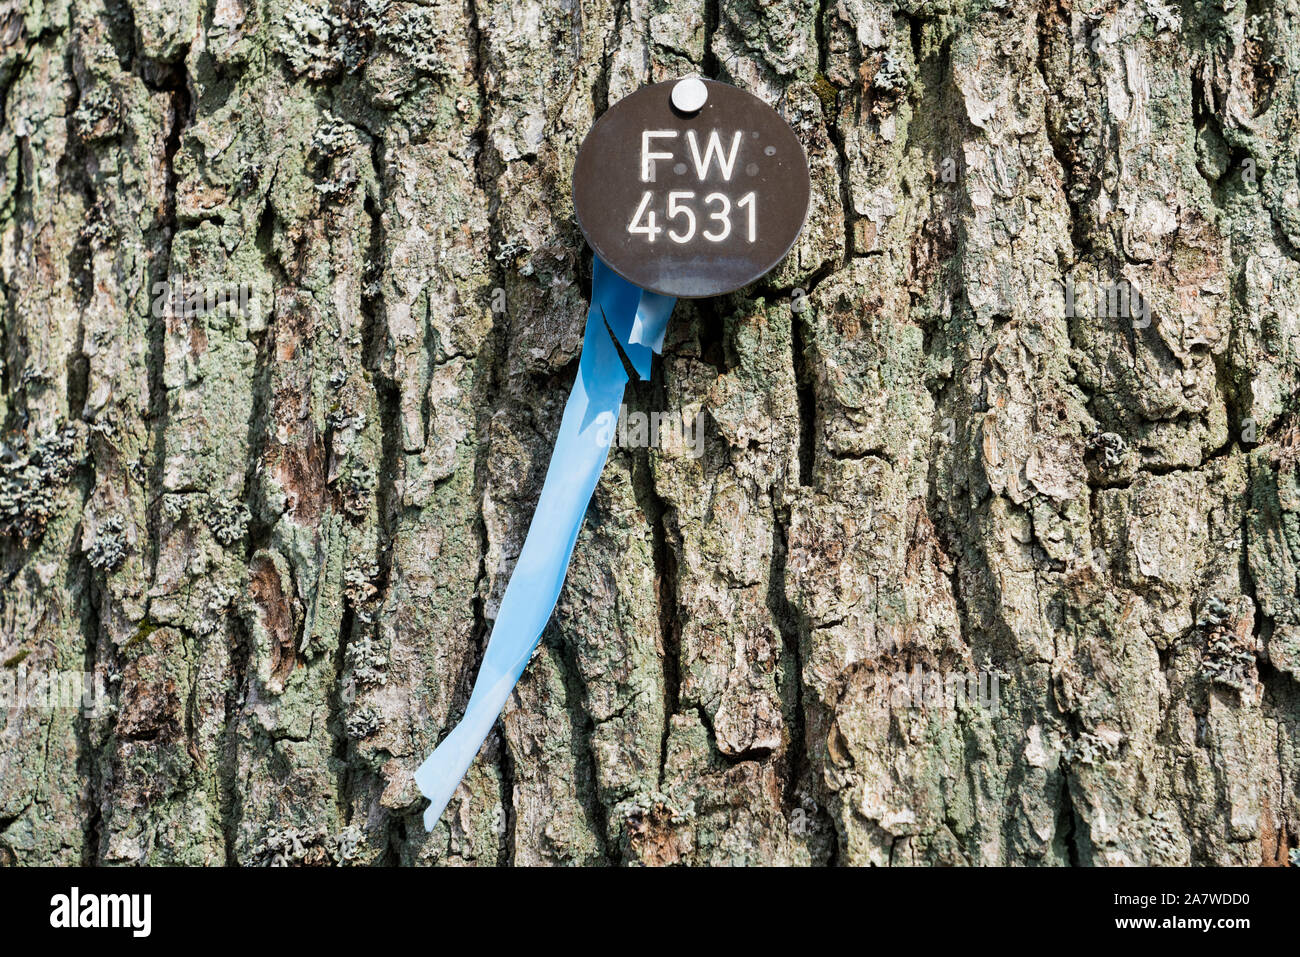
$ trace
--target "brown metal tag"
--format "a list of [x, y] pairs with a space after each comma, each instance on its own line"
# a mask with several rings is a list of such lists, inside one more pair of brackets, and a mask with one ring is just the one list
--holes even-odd
[[681, 298], [700, 298], [732, 292], [763, 276], [787, 254], [805, 223], [811, 193], [806, 155], [793, 131], [772, 108], [751, 94], [724, 83], [690, 78], [647, 86], [619, 101], [596, 122], [581, 146], [574, 168], [573, 191], [578, 224], [592, 249], [613, 271], [645, 290]]

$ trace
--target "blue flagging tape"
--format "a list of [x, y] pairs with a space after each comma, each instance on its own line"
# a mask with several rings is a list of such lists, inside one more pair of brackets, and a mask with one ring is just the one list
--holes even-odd
[[675, 299], [643, 290], [614, 273], [597, 257], [594, 262], [592, 303], [588, 311], [578, 374], [566, 407], [541, 494], [522, 549], [505, 592], [464, 717], [415, 772], [415, 783], [431, 803], [423, 817], [427, 831], [433, 828], [471, 764], [532, 655], [559, 596], [584, 514], [608, 455], [628, 377], [619, 354], [619, 346], [642, 381], [650, 378], [652, 355], [660, 352]]

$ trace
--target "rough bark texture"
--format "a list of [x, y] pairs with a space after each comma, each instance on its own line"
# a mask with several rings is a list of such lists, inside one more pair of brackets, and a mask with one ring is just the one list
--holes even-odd
[[[110, 691], [108, 708], [0, 710], [0, 861], [23, 863], [450, 863], [1251, 864], [1283, 862], [1300, 839], [1300, 426], [1294, 397], [1300, 378], [1300, 4], [1293, 0], [1116, 1], [636, 0], [0, 0], [0, 419], [0, 664], [98, 672]], [[679, 305], [654, 380], [629, 391], [629, 408], [706, 418], [703, 457], [675, 448], [614, 450], [592, 504], [557, 612], [514, 698], [439, 826], [426, 836], [410, 772], [459, 716], [542, 479], [579, 350], [591, 261], [573, 221], [568, 178], [579, 141], [606, 106], [643, 84], [695, 71], [743, 86], [776, 106], [803, 139], [814, 177], [813, 211], [795, 251], [769, 278], [738, 296]], [[999, 707], [881, 705], [888, 676], [916, 669], [998, 674]], [[252, 286], [249, 308], [153, 309], [162, 282]], [[1150, 319], [1096, 302], [1091, 289], [1129, 282], [1141, 291]]]

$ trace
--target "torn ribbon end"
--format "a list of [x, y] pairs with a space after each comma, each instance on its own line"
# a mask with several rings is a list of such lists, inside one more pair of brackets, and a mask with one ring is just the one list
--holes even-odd
[[651, 354], [660, 352], [675, 299], [641, 290], [612, 271], [598, 257], [594, 260], [593, 291], [577, 378], [569, 396], [541, 494], [523, 546], [501, 602], [474, 688], [462, 719], [414, 773], [415, 784], [430, 803], [423, 816], [426, 830], [433, 828], [467, 772], [522, 673], [556, 604], [585, 512], [608, 454], [628, 377], [619, 353], [620, 347], [641, 379], [649, 379]]

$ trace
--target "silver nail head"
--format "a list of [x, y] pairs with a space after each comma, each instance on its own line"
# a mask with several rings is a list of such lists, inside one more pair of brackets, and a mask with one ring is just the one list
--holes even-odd
[[708, 91], [704, 82], [699, 77], [691, 76], [679, 80], [672, 89], [671, 98], [672, 104], [678, 111], [688, 114], [697, 112], [703, 107], [708, 97]]

